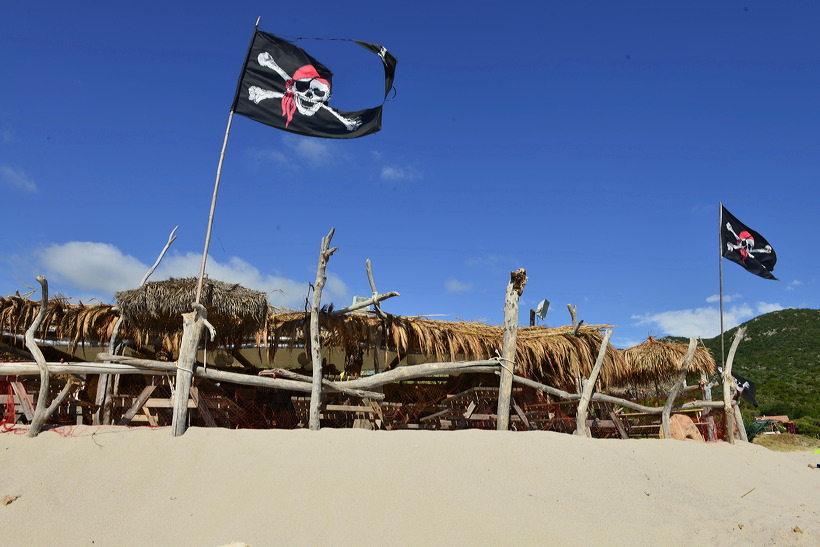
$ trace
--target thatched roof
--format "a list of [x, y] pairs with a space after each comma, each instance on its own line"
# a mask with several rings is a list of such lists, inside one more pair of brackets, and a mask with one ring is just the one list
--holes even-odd
[[[610, 325], [582, 325], [576, 337], [570, 327], [551, 328], [543, 327], [519, 327], [515, 365], [523, 374], [557, 387], [573, 386], [577, 374], [588, 377], [594, 365], [603, 338], [602, 331]], [[427, 318], [388, 316], [383, 344], [401, 354], [418, 353], [435, 361], [476, 360], [492, 358], [500, 354], [502, 343], [502, 327], [473, 322], [432, 320]], [[321, 326], [328, 333], [323, 346], [344, 348], [351, 352], [361, 344], [374, 348], [380, 319], [370, 314], [353, 314], [335, 315], [323, 313], [320, 319]], [[274, 350], [281, 343], [293, 347], [305, 344], [309, 317], [306, 312], [286, 310], [274, 310], [269, 318], [268, 329], [269, 347]], [[616, 349], [609, 344], [600, 376], [603, 385], [619, 381], [629, 373], [628, 367]]]
[[[688, 349], [688, 344], [679, 343], [661, 342], [650, 336], [646, 341], [639, 345], [622, 351], [623, 357], [630, 369], [628, 381], [635, 383], [647, 383], [660, 382], [670, 379], [679, 373]], [[714, 374], [716, 370], [716, 363], [707, 348], [701, 346], [696, 349], [694, 358], [688, 369], [690, 373], [704, 373], [708, 375]]]
[[[270, 355], [280, 346], [303, 349], [309, 342], [309, 314], [304, 311], [269, 309], [264, 294], [235, 285], [207, 280], [201, 302], [208, 308], [208, 319], [217, 329], [218, 345], [235, 345], [254, 341], [258, 346], [266, 345]], [[415, 354], [429, 361], [477, 360], [495, 357], [502, 347], [502, 327], [462, 321], [443, 321], [420, 317], [404, 317], [387, 315], [380, 347], [402, 355]], [[603, 338], [602, 331], [609, 325], [582, 325], [576, 336], [570, 327], [520, 327], [518, 333], [515, 366], [521, 374], [557, 387], [572, 388], [578, 374], [589, 377]], [[180, 314], [189, 311], [195, 295], [195, 279], [148, 283], [140, 289], [117, 293], [118, 306], [126, 320], [119, 332], [119, 337], [131, 339], [138, 347], [150, 343], [156, 347], [176, 355], [182, 332]], [[60, 299], [50, 301], [48, 314], [41, 332], [77, 343], [85, 341], [107, 342], [119, 315], [118, 310], [112, 305], [71, 305]], [[350, 355], [376, 347], [381, 320], [373, 314], [363, 313], [334, 314], [324, 309], [320, 314], [323, 346]], [[40, 303], [18, 297], [0, 298], [0, 330], [22, 334], [37, 314]], [[609, 345], [599, 379], [604, 386], [620, 383], [631, 374], [631, 370], [619, 352]]]
[[[69, 340], [75, 345], [85, 342], [103, 342], [109, 339], [119, 315], [113, 305], [99, 305], [69, 304], [66, 299], [56, 298], [49, 300], [47, 313], [36, 336], [51, 337]], [[4, 298], [0, 297], [0, 331], [18, 335], [23, 334], [33, 322], [39, 311], [42, 302], [16, 296]]]
[[[192, 310], [192, 304], [196, 298], [197, 278], [170, 279], [162, 281], [149, 282], [136, 289], [115, 293], [115, 299], [126, 321], [139, 337], [146, 340], [151, 337], [162, 337], [181, 330], [181, 314]], [[208, 321], [215, 327], [217, 334], [217, 343], [232, 344], [240, 343], [248, 338], [252, 339], [264, 328], [268, 311], [268, 303], [266, 293], [245, 288], [239, 285], [208, 279], [204, 279], [200, 302], [208, 310]]]

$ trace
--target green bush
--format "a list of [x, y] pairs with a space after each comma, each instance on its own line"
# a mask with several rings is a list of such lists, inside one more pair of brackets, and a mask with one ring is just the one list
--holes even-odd
[[796, 432], [801, 435], [816, 438], [820, 438], [820, 419], [809, 416], [804, 416], [794, 421]]

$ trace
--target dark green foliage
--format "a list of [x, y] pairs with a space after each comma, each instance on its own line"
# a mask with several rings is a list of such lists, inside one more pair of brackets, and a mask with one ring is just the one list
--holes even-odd
[[[759, 316], [745, 323], [747, 330], [744, 340], [739, 344], [733, 365], [733, 371], [757, 384], [757, 400], [760, 406], [756, 409], [744, 401], [740, 404], [745, 416], [750, 409], [756, 415], [788, 415], [793, 421], [807, 416], [805, 428], [820, 420], [820, 336], [820, 309], [786, 309]], [[720, 336], [702, 341], [709, 349], [720, 367], [721, 361], [721, 345]], [[738, 327], [726, 331], [724, 338], [724, 346], [727, 355]], [[713, 390], [714, 399], [722, 398], [721, 388]], [[682, 338], [668, 338], [672, 341], [687, 341]]]
[[809, 437], [820, 438], [820, 419], [813, 418], [809, 416], [804, 416], [794, 421], [797, 433]]

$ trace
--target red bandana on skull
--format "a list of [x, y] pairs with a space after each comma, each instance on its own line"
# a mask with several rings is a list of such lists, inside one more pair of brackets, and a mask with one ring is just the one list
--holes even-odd
[[326, 85], [330, 85], [328, 80], [321, 78], [313, 65], [305, 65], [300, 68], [293, 74], [292, 78], [286, 81], [286, 90], [281, 102], [283, 117], [287, 117], [286, 127], [288, 127], [297, 108], [295, 101], [293, 87], [296, 81], [302, 81], [309, 82], [314, 79]]

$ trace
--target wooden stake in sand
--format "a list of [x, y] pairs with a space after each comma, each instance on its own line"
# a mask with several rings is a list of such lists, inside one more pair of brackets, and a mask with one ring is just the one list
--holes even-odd
[[25, 343], [38, 365], [41, 381], [34, 415], [27, 434], [28, 437], [36, 437], [47, 420], [59, 406], [68, 394], [73, 383], [71, 379], [67, 380], [66, 384], [50, 406], [47, 407], [50, 378], [49, 372], [44, 356], [36, 343], [34, 335], [39, 328], [46, 315], [48, 306], [48, 283], [44, 276], [39, 276], [35, 279], [41, 284], [41, 304], [38, 314], [32, 324], [25, 333]]
[[584, 386], [583, 392], [578, 405], [576, 415], [576, 434], [582, 436], [588, 436], [588, 431], [586, 427], [587, 409], [605, 357], [608, 344], [612, 334], [612, 330], [607, 328], [594, 366], [589, 378]]
[[180, 436], [187, 430], [188, 404], [192, 380], [196, 365], [196, 358], [199, 342], [202, 336], [203, 330], [206, 326], [211, 330], [212, 339], [215, 335], [215, 331], [207, 320], [207, 312], [204, 306], [194, 303], [193, 311], [182, 314], [183, 320], [183, 331], [176, 368], [177, 372], [174, 396], [174, 406], [172, 422], [172, 436]]
[[509, 425], [511, 395], [514, 372], [518, 326], [518, 303], [527, 281], [526, 271], [522, 268], [510, 273], [510, 280], [507, 287], [504, 309], [504, 319], [501, 364], [502, 362], [497, 412], [497, 430], [502, 431], [508, 429]]
[[738, 429], [743, 428], [742, 420], [736, 423], [732, 401], [734, 393], [734, 381], [731, 372], [734, 357], [738, 346], [745, 334], [746, 330], [746, 326], [741, 326], [736, 333], [728, 355], [726, 364], [723, 373], [723, 399], [728, 441], [733, 445], [735, 441], [734, 430], [736, 424]]
[[672, 407], [677, 396], [684, 383], [688, 370], [688, 368], [694, 358], [697, 347], [697, 342], [696, 338], [692, 337], [689, 344], [688, 349], [683, 361], [679, 375], [669, 392], [665, 405], [661, 414], [662, 422], [662, 428], [665, 439], [672, 439], [670, 424], [670, 419]]
[[320, 409], [322, 394], [322, 363], [320, 333], [319, 315], [322, 291], [326, 281], [326, 269], [329, 259], [338, 248], [330, 248], [330, 243], [335, 232], [335, 228], [331, 228], [327, 236], [322, 241], [313, 295], [310, 318], [311, 353], [313, 369], [313, 379], [310, 404], [309, 419], [309, 429], [314, 430], [320, 430]]

